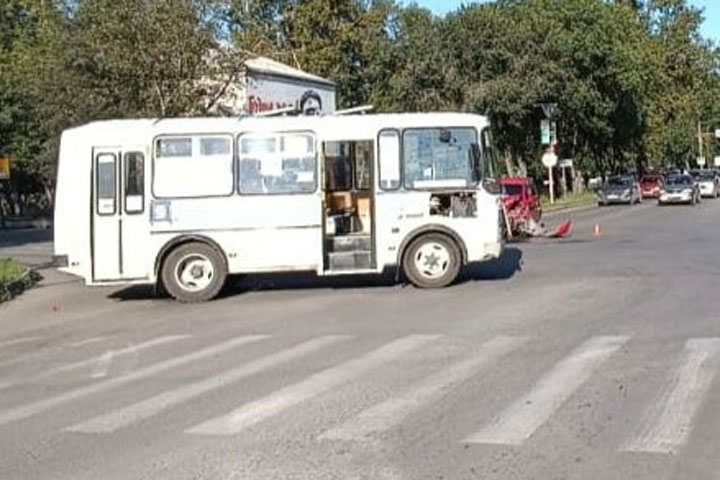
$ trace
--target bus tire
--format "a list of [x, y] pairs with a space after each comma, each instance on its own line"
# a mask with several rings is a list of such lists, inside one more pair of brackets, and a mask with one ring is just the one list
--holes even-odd
[[408, 247], [403, 257], [403, 271], [412, 284], [419, 288], [443, 288], [453, 283], [459, 274], [462, 263], [460, 249], [454, 240], [441, 233], [428, 233], [420, 236], [412, 241]]
[[172, 297], [183, 303], [194, 303], [207, 301], [216, 297], [223, 287], [227, 276], [227, 268], [226, 263], [220, 252], [206, 243], [193, 242], [180, 245], [170, 252], [163, 263], [161, 273], [163, 286]]

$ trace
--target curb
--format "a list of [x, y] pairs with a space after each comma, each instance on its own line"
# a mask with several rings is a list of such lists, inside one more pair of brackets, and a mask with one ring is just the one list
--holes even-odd
[[570, 213], [576, 213], [593, 210], [597, 208], [597, 205], [593, 203], [593, 204], [582, 205], [560, 209], [549, 212], [543, 212], [543, 217], [553, 217], [562, 215]]

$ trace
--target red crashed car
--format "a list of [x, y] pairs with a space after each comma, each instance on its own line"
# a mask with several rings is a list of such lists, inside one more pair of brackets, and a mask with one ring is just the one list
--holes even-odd
[[502, 190], [502, 199], [508, 219], [509, 227], [513, 235], [518, 235], [531, 230], [530, 223], [539, 224], [542, 215], [542, 211], [539, 194], [532, 180], [526, 177], [506, 177], [499, 180]]
[[640, 183], [641, 193], [643, 198], [658, 198], [665, 184], [664, 178], [662, 175], [652, 174], [646, 174], [641, 178]]

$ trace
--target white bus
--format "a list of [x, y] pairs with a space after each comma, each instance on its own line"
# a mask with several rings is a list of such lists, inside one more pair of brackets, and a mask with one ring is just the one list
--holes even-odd
[[55, 212], [55, 254], [61, 270], [84, 278], [87, 285], [157, 284], [182, 302], [206, 301], [218, 295], [228, 274], [268, 272], [311, 271], [321, 276], [378, 273], [388, 268], [401, 268], [414, 285], [427, 288], [451, 285], [463, 264], [498, 258], [503, 250], [504, 224], [500, 211], [495, 162], [487, 117], [468, 114], [442, 113], [270, 117], [119, 120], [97, 122], [65, 131], [61, 138]]

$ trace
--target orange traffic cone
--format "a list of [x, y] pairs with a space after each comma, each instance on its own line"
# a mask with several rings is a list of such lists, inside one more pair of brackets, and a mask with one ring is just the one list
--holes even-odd
[[594, 236], [599, 237], [603, 235], [603, 231], [601, 225], [598, 223], [596, 223], [594, 227], [594, 231], [593, 232]]

